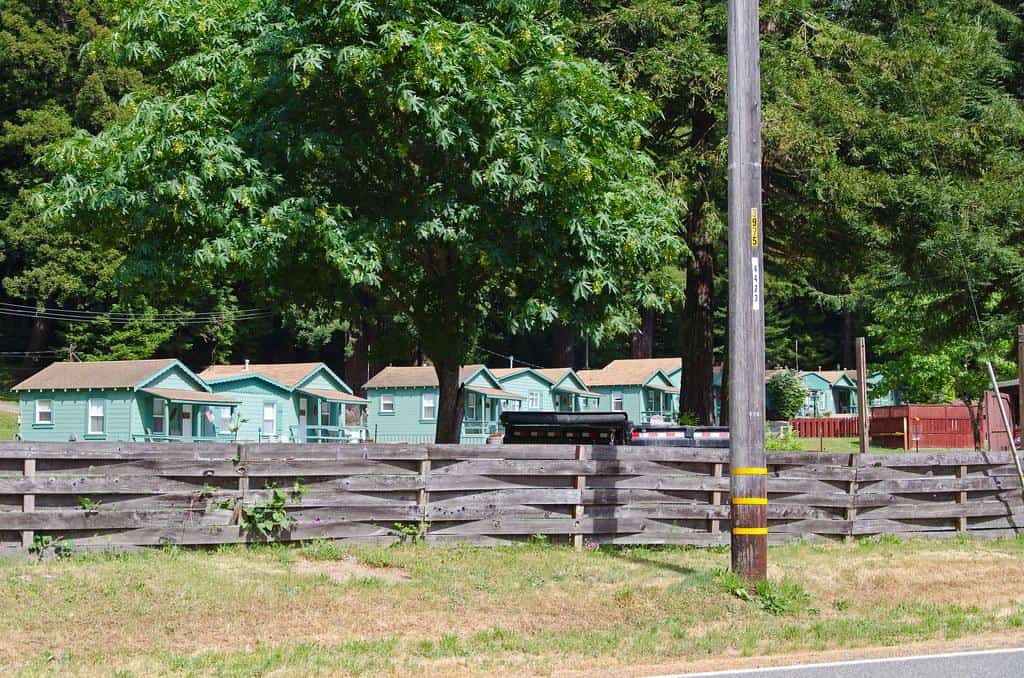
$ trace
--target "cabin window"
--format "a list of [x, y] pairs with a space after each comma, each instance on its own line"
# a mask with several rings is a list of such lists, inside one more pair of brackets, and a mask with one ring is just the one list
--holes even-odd
[[532, 410], [540, 410], [540, 393], [536, 391], [530, 391], [528, 397], [528, 408]]
[[521, 404], [519, 400], [507, 400], [503, 402], [503, 409], [507, 411], [519, 411]]
[[35, 424], [53, 424], [52, 401], [48, 399], [46, 400], [35, 400]]
[[380, 412], [385, 413], [395, 413], [395, 401], [393, 395], [382, 395], [380, 401]]
[[477, 420], [477, 399], [475, 395], [469, 394], [466, 398], [466, 418], [469, 420]]
[[164, 434], [166, 430], [166, 403], [165, 399], [155, 398], [153, 399], [152, 432], [155, 434]]
[[265, 435], [275, 435], [277, 428], [277, 424], [276, 420], [277, 416], [277, 410], [276, 403], [272, 402], [265, 402], [263, 406], [263, 412], [262, 429]]
[[624, 409], [623, 402], [623, 392], [612, 392], [612, 411], [621, 411]]
[[94, 435], [103, 434], [105, 430], [105, 401], [101, 399], [89, 399], [88, 404], [88, 433]]
[[221, 406], [219, 409], [219, 417], [220, 423], [217, 430], [224, 431], [230, 431], [232, 424], [232, 412], [230, 407], [226, 406]]
[[436, 416], [436, 395], [431, 393], [432, 394], [423, 394], [421, 397], [421, 418], [425, 420], [433, 420]]
[[332, 404], [325, 402], [321, 402], [319, 406], [320, 412], [320, 422], [321, 426], [329, 426], [331, 418], [331, 412]]

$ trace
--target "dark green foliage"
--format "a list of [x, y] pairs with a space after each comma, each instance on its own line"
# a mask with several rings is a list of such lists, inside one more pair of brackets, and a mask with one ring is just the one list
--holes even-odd
[[249, 504], [243, 504], [241, 511], [241, 524], [242, 528], [263, 538], [273, 540], [276, 535], [282, 531], [286, 530], [295, 522], [286, 509], [289, 503], [300, 501], [304, 490], [297, 480], [292, 494], [272, 484], [267, 486], [270, 496], [266, 499], [261, 499]]
[[794, 417], [803, 405], [809, 392], [807, 388], [803, 383], [798, 373], [791, 370], [784, 370], [773, 374], [766, 384], [766, 394], [769, 405], [768, 418], [778, 420], [788, 420]]

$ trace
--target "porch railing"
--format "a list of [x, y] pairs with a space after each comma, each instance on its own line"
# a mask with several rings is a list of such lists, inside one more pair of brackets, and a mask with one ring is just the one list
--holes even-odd
[[654, 423], [675, 424], [675, 412], [669, 411], [649, 410], [641, 412], [641, 423], [647, 424]]
[[314, 425], [304, 427], [290, 426], [290, 437], [293, 442], [362, 442], [367, 440], [367, 433], [365, 428], [356, 426], [321, 426]]
[[227, 443], [236, 442], [237, 439], [235, 433], [227, 432], [228, 433], [218, 434], [213, 436], [189, 435], [179, 435], [151, 433], [132, 434], [132, 440], [136, 442], [210, 442]]
[[500, 422], [485, 420], [477, 420], [463, 419], [462, 432], [464, 436], [486, 436], [492, 433], [502, 431]]

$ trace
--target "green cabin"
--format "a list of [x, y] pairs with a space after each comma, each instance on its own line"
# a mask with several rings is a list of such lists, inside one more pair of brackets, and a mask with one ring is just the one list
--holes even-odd
[[19, 396], [19, 436], [25, 441], [208, 441], [229, 442], [235, 439], [232, 424], [239, 401], [229, 395], [215, 393], [195, 374], [177, 359], [153, 359], [147, 360], [64, 362], [53, 363], [12, 388]]
[[[374, 375], [364, 386], [369, 402], [367, 421], [368, 435], [377, 442], [427, 443], [435, 441], [439, 392], [438, 382], [434, 366], [395, 367], [390, 365]], [[521, 402], [527, 400], [528, 396], [505, 390], [493, 372], [484, 365], [471, 365], [460, 368], [460, 386], [465, 389], [461, 442], [465, 444], [483, 444], [491, 434], [500, 432], [500, 415], [506, 402]]]
[[519, 410], [575, 412], [599, 409], [600, 395], [589, 390], [572, 368], [502, 368], [489, 370], [497, 377], [502, 389], [524, 397], [524, 400], [511, 400], [502, 402], [503, 410]]
[[681, 358], [623, 359], [613, 361], [600, 370], [585, 370], [577, 373], [588, 390], [600, 394], [599, 409], [605, 411], [625, 411], [633, 424], [670, 423], [676, 422], [679, 404], [682, 364]]
[[358, 442], [366, 439], [365, 414], [368, 401], [354, 395], [350, 387], [322, 362], [303, 363], [253, 364], [247, 362], [239, 364], [209, 366], [198, 375], [213, 392], [238, 403], [236, 422], [238, 440], [261, 442]]
[[[853, 416], [858, 414], [856, 372], [852, 370], [820, 370], [816, 371], [802, 371], [797, 374], [808, 391], [803, 405], [796, 416], [810, 418], [829, 416]], [[893, 390], [884, 388], [882, 374], [876, 373], [868, 377], [868, 399], [870, 407], [893, 405], [897, 404], [898, 398]], [[721, 367], [716, 367], [714, 375], [714, 395], [716, 415], [720, 416], [720, 403], [722, 372]], [[766, 370], [765, 379], [766, 385], [772, 376], [782, 370]], [[771, 411], [771, 401], [766, 392], [766, 410]]]

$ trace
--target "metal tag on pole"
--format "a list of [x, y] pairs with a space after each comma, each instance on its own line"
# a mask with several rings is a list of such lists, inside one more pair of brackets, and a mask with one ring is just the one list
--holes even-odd
[[728, 325], [730, 458], [731, 472], [731, 558], [733, 570], [748, 580], [764, 579], [767, 575], [767, 509], [765, 437], [765, 355], [763, 300], [763, 243], [761, 201], [760, 67], [759, 60], [759, 9], [757, 0], [728, 0], [728, 209], [729, 321]]

